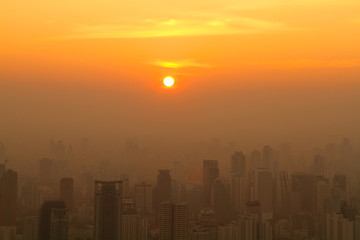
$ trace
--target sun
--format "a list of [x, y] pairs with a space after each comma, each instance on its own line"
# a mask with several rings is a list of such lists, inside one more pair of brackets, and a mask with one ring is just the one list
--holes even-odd
[[166, 87], [171, 87], [173, 86], [175, 82], [173, 77], [169, 76], [168, 76], [164, 78], [163, 83]]

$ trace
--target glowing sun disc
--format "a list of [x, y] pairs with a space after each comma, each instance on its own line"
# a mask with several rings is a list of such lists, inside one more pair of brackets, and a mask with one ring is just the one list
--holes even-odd
[[163, 81], [163, 84], [167, 87], [172, 87], [173, 86], [175, 81], [174, 80], [172, 77], [168, 76], [169, 77], [165, 77]]

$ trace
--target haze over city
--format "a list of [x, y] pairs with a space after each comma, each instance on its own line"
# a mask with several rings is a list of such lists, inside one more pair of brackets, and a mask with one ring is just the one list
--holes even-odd
[[356, 0], [297, 0], [151, 1], [78, 0], [74, 1], [19, 0], [0, 2], [0, 240], [223, 240], [269, 240], [273, 239], [360, 240], [360, 2]]

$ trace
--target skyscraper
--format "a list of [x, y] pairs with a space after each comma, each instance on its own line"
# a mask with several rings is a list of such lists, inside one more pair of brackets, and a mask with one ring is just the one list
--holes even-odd
[[235, 174], [236, 173], [241, 175], [239, 176], [245, 176], [246, 170], [246, 159], [245, 155], [241, 152], [236, 151], [231, 157], [231, 173]]
[[60, 181], [60, 200], [61, 200], [65, 201], [67, 208], [71, 209], [69, 210], [73, 209], [74, 199], [74, 192], [73, 179], [71, 178], [62, 178]]
[[203, 163], [203, 202], [204, 206], [211, 206], [211, 194], [213, 182], [219, 177], [219, 173], [218, 162], [217, 160], [204, 160]]
[[173, 203], [169, 201], [161, 202], [160, 211], [160, 240], [186, 240], [188, 232], [188, 212], [189, 208], [187, 203]]
[[68, 218], [67, 209], [64, 201], [45, 201], [42, 205], [40, 209], [39, 220], [39, 229], [38, 234], [39, 240], [68, 240]]
[[34, 217], [28, 217], [25, 219], [24, 230], [24, 240], [38, 240], [38, 234], [39, 226], [38, 228], [39, 218], [36, 216], [32, 216]]
[[50, 240], [67, 240], [68, 238], [68, 227], [69, 223], [68, 214], [68, 209], [60, 209], [52, 208], [51, 211], [51, 217], [50, 222], [51, 220], [50, 231]]
[[153, 196], [152, 191], [152, 185], [146, 184], [144, 181], [143, 183], [135, 185], [135, 200], [136, 206], [138, 213], [143, 214], [148, 214], [152, 213], [152, 200]]
[[251, 170], [254, 170], [261, 167], [262, 163], [261, 165], [261, 152], [260, 152], [256, 150], [255, 150], [251, 152], [250, 161], [250, 166]]
[[215, 213], [216, 219], [218, 223], [225, 223], [231, 220], [234, 214], [233, 214], [230, 197], [230, 185], [226, 180], [221, 178], [217, 178], [213, 183], [212, 194], [212, 205]]
[[171, 179], [170, 170], [159, 170], [159, 172], [157, 178], [157, 184], [154, 189], [153, 198], [153, 207], [155, 210], [159, 210], [160, 204], [161, 202], [166, 201], [170, 201], [171, 199]]
[[272, 166], [274, 162], [274, 153], [273, 149], [269, 146], [264, 146], [263, 151], [263, 162], [261, 167], [263, 168], [272, 170]]
[[15, 226], [16, 222], [16, 218], [17, 188], [17, 183], [18, 177], [16, 172], [10, 169], [7, 170], [7, 171], [0, 176], [0, 226]]
[[132, 199], [123, 199], [122, 202], [122, 219], [121, 236], [121, 240], [137, 240], [138, 226], [138, 222], [139, 218], [136, 211], [136, 207]]
[[258, 169], [256, 170], [255, 179], [255, 200], [260, 202], [260, 203], [262, 207], [262, 211], [269, 212], [273, 210], [273, 184], [272, 173], [267, 169]]
[[102, 181], [95, 181], [95, 191], [94, 228], [94, 240], [121, 240], [121, 227], [122, 199], [122, 181], [114, 181], [110, 182]]

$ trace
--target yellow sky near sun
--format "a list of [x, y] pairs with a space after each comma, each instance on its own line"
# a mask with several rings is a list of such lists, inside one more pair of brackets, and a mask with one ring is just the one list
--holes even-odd
[[[354, 0], [220, 0], [205, 1], [179, 0], [173, 1], [157, 0], [153, 1], [75, 0], [52, 1], [44, 0], [0, 1], [0, 42], [0, 55], [16, 55], [18, 59], [31, 56], [36, 59], [55, 59], [54, 63], [60, 61], [101, 63], [115, 66], [131, 62], [132, 66], [181, 69], [187, 68], [186, 73], [202, 70], [247, 69], [260, 67], [277, 69], [318, 68], [360, 68], [360, 1]], [[3, 57], [1, 62], [7, 61]]]

